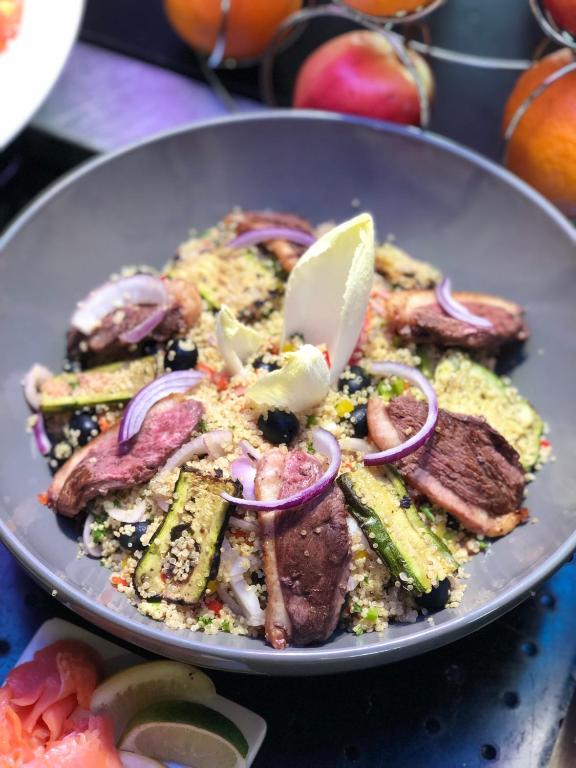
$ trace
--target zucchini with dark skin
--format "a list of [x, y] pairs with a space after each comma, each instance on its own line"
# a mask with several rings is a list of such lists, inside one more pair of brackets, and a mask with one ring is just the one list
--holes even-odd
[[218, 570], [220, 550], [231, 505], [219, 495], [224, 491], [234, 494], [234, 484], [200, 472], [182, 469], [176, 484], [173, 501], [164, 521], [152, 539], [148, 548], [138, 564], [134, 574], [134, 588], [142, 599], [160, 599], [183, 604], [195, 604], [202, 598], [208, 581], [215, 578]]
[[452, 412], [475, 416], [481, 416], [517, 450], [524, 470], [528, 471], [537, 463], [540, 456], [540, 443], [544, 426], [542, 420], [532, 405], [511, 386], [495, 373], [458, 352], [453, 352], [444, 356], [436, 366], [433, 381], [440, 407]]
[[370, 469], [362, 468], [341, 475], [337, 481], [345, 496], [351, 511], [373, 548], [387, 565], [394, 576], [402, 582], [403, 586], [412, 586], [415, 593], [428, 593], [449, 575], [457, 570], [458, 565], [444, 541], [431, 530], [413, 503], [402, 481], [395, 471], [389, 468]]
[[90, 406], [109, 404], [118, 404], [128, 402], [141, 389], [160, 373], [156, 357], [148, 356], [140, 359], [126, 362], [117, 362], [78, 372], [56, 374], [42, 383], [40, 394], [40, 409], [45, 413], [53, 413]]

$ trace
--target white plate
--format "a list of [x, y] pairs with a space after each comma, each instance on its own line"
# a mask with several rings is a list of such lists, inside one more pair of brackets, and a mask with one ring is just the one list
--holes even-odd
[[45, 99], [58, 78], [76, 38], [83, 12], [84, 0], [24, 0], [22, 23], [18, 34], [0, 54], [0, 151], [4, 148], [24, 127]]
[[[19, 658], [17, 664], [31, 660], [36, 652], [58, 640], [67, 639], [80, 640], [88, 644], [98, 651], [104, 662], [106, 676], [144, 661], [141, 657], [127, 650], [77, 626], [59, 619], [53, 619], [44, 623], [38, 630]], [[217, 710], [234, 722], [244, 735], [249, 746], [245, 766], [250, 767], [263, 742], [267, 729], [266, 722], [257, 714], [221, 696], [217, 695], [210, 699], [210, 707]], [[169, 764], [176, 768], [175, 764]]]

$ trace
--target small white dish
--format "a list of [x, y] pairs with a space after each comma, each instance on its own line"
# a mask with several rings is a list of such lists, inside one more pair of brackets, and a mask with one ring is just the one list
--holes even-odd
[[[30, 661], [37, 651], [59, 640], [70, 639], [83, 641], [98, 651], [104, 662], [106, 676], [144, 661], [142, 657], [68, 622], [58, 619], [52, 619], [47, 621], [40, 627], [27, 646], [16, 664]], [[264, 740], [267, 728], [266, 723], [260, 716], [222, 696], [218, 695], [210, 699], [210, 707], [217, 710], [234, 722], [247, 740], [249, 747], [246, 759], [246, 767], [250, 767]], [[178, 768], [177, 764], [169, 763], [174, 768]]]
[[0, 152], [22, 130], [46, 98], [59, 76], [77, 36], [84, 7], [84, 0], [60, 0], [53, 2], [46, 0], [24, 0], [22, 21], [18, 34], [0, 54]]

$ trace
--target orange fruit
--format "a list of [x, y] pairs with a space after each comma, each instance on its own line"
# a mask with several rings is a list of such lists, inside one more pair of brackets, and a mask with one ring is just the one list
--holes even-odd
[[[576, 71], [567, 74], [548, 87], [534, 100], [520, 120], [512, 136], [507, 149], [506, 167], [537, 189], [569, 216], [576, 216]], [[505, 132], [517, 109], [532, 92], [552, 73], [574, 61], [574, 53], [565, 48], [546, 56], [520, 76], [506, 104], [502, 128]]]
[[[253, 58], [260, 56], [271, 41], [278, 27], [283, 20], [302, 6], [302, 0], [231, 0], [231, 5], [227, 28], [225, 56], [236, 59]], [[205, 53], [212, 52], [221, 22], [220, 0], [163, 0], [168, 18], [178, 35], [193, 48]]]
[[413, 12], [423, 7], [430, 5], [433, 0], [345, 0], [345, 4], [365, 14], [377, 16], [392, 16], [401, 13]]

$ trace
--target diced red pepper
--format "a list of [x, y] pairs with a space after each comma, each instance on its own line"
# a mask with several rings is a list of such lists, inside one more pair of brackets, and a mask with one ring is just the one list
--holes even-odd
[[38, 500], [42, 505], [47, 506], [48, 502], [48, 493], [46, 492], [42, 492], [37, 495]]
[[323, 353], [324, 358], [329, 368], [331, 368], [331, 361], [330, 356], [328, 350], [324, 350]]
[[113, 575], [110, 580], [113, 585], [117, 586], [121, 585], [127, 587], [128, 585], [128, 581], [122, 577], [121, 577], [117, 575]]
[[199, 370], [209, 376], [211, 381], [215, 386], [218, 391], [222, 391], [228, 388], [229, 378], [224, 372], [218, 371], [203, 362], [199, 362], [196, 367]]
[[540, 446], [543, 448], [549, 448], [551, 445], [550, 441], [544, 438], [543, 437], [540, 441]]
[[210, 597], [206, 599], [205, 603], [208, 609], [214, 612], [218, 617], [223, 608], [223, 603], [218, 599], [214, 597]]

